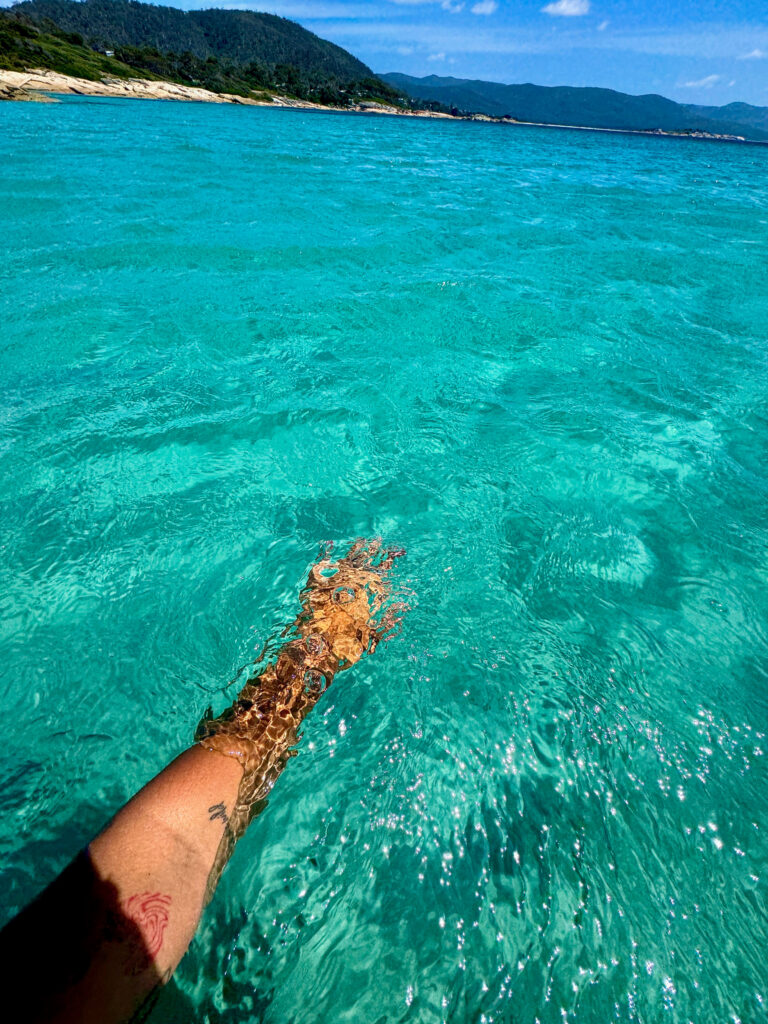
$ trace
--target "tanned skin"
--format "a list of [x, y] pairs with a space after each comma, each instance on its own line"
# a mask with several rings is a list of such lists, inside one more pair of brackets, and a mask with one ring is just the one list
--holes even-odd
[[133, 797], [69, 867], [0, 933], [0, 963], [24, 1010], [24, 1020], [68, 1024], [117, 1024], [144, 1019], [160, 986], [170, 978], [184, 954], [236, 840], [263, 803], [295, 744], [299, 724], [337, 673], [353, 664], [396, 624], [402, 607], [384, 603], [389, 594], [387, 574], [398, 552], [382, 552], [379, 543], [358, 541], [344, 558], [334, 561], [326, 557], [314, 566], [302, 595], [302, 609], [274, 663], [249, 680], [234, 706], [219, 719], [203, 722], [199, 744], [185, 751]]

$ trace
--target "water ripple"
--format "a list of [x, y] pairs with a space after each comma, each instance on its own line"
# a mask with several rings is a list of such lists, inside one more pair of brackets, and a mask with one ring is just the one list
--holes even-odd
[[482, 126], [76, 99], [57, 106], [7, 105], [6, 160], [1, 169], [0, 645], [4, 710], [14, 724], [0, 756], [7, 917], [39, 888], [133, 790], [188, 742], [204, 708], [233, 697], [237, 672], [277, 637], [320, 542], [378, 533], [408, 550], [399, 581], [414, 594], [404, 631], [327, 693], [261, 818], [242, 841], [177, 978], [152, 1019], [228, 1021], [541, 1021], [760, 1020], [765, 1014], [768, 667], [766, 521], [768, 430], [763, 269], [768, 255], [768, 176], [753, 149]]

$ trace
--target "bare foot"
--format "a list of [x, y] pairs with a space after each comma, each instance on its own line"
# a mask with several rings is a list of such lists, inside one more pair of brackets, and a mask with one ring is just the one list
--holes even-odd
[[[232, 706], [217, 719], [203, 719], [195, 737], [204, 748], [238, 759], [244, 771], [236, 808], [230, 818], [230, 828], [217, 861], [222, 868], [235, 841], [259, 808], [290, 755], [301, 722], [337, 673], [356, 663], [364, 653], [373, 651], [381, 638], [395, 630], [405, 609], [401, 603], [387, 603], [390, 596], [389, 573], [394, 562], [404, 551], [383, 549], [379, 540], [362, 540], [357, 540], [345, 556], [333, 562], [329, 553], [313, 566], [301, 595], [302, 611], [286, 633], [293, 634], [281, 648], [274, 664], [268, 665], [258, 677], [249, 680]], [[219, 874], [212, 873], [213, 886]]]
[[296, 621], [296, 627], [304, 639], [311, 656], [326, 651], [338, 671], [356, 663], [364, 653], [373, 651], [381, 638], [395, 627], [404, 610], [401, 604], [384, 609], [389, 593], [388, 575], [395, 559], [405, 553], [397, 550], [382, 550], [380, 540], [357, 540], [345, 557], [334, 562], [327, 556], [313, 567], [302, 595], [303, 612]]

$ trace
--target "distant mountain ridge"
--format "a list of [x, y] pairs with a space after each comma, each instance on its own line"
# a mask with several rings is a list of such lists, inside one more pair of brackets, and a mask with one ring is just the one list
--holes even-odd
[[768, 132], [768, 107], [759, 107], [741, 102], [733, 102], [720, 107], [693, 105], [688, 105], [687, 109], [697, 113], [704, 117], [746, 125]]
[[8, 11], [39, 25], [49, 22], [66, 32], [80, 34], [88, 44], [104, 49], [153, 47], [162, 52], [188, 53], [203, 61], [210, 57], [237, 65], [259, 62], [270, 65], [290, 65], [298, 69], [350, 81], [374, 78], [370, 68], [342, 48], [315, 35], [295, 22], [275, 15], [244, 10], [199, 10], [186, 12], [176, 8], [158, 6], [126, 0], [25, 0]]
[[754, 141], [768, 141], [768, 109], [737, 103], [720, 108], [682, 105], [659, 95], [634, 96], [606, 89], [581, 87], [548, 87], [529, 84], [517, 85], [435, 76], [418, 78], [398, 73], [386, 73], [377, 76], [415, 99], [437, 102], [462, 111], [512, 117], [518, 120], [538, 123], [632, 130], [694, 131], [741, 136]]

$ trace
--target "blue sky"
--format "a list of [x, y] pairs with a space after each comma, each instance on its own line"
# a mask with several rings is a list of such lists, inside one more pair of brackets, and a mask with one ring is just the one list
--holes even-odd
[[181, 8], [225, 7], [264, 10], [292, 18], [319, 35], [342, 45], [378, 72], [399, 71], [418, 76], [433, 74], [515, 83], [530, 82], [546, 85], [595, 85], [633, 93], [656, 92], [682, 102], [722, 104], [737, 100], [768, 106], [768, 0], [542, 0], [264, 0], [258, 3], [235, 0], [164, 0]]
[[657, 92], [683, 102], [722, 104], [736, 99], [768, 106], [768, 0], [634, 0], [373, 0], [273, 0], [263, 8], [294, 18], [320, 35], [342, 45], [379, 72], [400, 71], [415, 75], [439, 74], [517, 83], [596, 85], [633, 93]]

